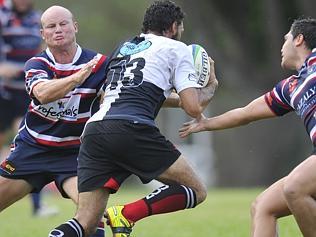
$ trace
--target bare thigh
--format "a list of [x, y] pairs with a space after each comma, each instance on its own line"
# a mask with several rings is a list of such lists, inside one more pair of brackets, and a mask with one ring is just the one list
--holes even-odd
[[312, 155], [305, 160], [294, 169], [288, 176], [285, 185], [285, 190], [284, 190], [286, 193], [299, 192], [300, 194], [314, 196], [312, 197], [316, 198], [316, 155]]
[[170, 166], [170, 167], [156, 179], [160, 181], [167, 184], [174, 183], [180, 184], [189, 187], [195, 191], [197, 195], [198, 203], [199, 203], [205, 199], [206, 193], [206, 189], [204, 185], [196, 174], [192, 167], [189, 164], [182, 155]]
[[32, 187], [29, 183], [24, 180], [20, 179], [10, 179], [0, 176], [0, 212], [8, 207], [25, 196], [32, 191]]
[[285, 198], [283, 193], [284, 183], [287, 177], [284, 177], [273, 184], [260, 194], [256, 199], [253, 204], [253, 207], [255, 207], [257, 212], [270, 215], [276, 218], [286, 216], [291, 214], [286, 202]]

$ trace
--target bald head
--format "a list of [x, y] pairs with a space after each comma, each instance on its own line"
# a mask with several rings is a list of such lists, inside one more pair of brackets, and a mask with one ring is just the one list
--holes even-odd
[[43, 28], [47, 25], [51, 23], [52, 21], [56, 22], [63, 20], [74, 21], [73, 15], [68, 9], [61, 6], [52, 6], [47, 9], [47, 10], [43, 12], [41, 19], [41, 23]]
[[77, 25], [73, 18], [73, 14], [67, 9], [63, 7], [59, 6], [52, 6], [45, 11], [42, 15], [41, 20], [42, 27], [41, 31], [42, 37], [45, 41], [48, 47], [52, 50], [52, 49], [66, 51], [73, 51], [76, 47], [76, 34], [78, 30]]

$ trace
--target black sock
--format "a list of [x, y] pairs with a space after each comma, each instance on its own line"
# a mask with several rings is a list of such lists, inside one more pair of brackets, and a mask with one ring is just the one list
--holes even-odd
[[84, 237], [84, 230], [83, 228], [77, 220], [73, 218], [73, 219], [70, 220], [63, 224], [62, 224], [54, 229], [50, 232], [48, 237], [61, 237], [59, 236], [68, 237]]

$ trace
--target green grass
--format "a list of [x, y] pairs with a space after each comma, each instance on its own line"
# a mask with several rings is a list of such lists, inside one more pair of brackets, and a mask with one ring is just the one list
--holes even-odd
[[[174, 237], [211, 236], [240, 237], [249, 236], [250, 221], [249, 212], [250, 203], [261, 190], [257, 189], [215, 189], [209, 191], [208, 198], [204, 203], [194, 209], [168, 214], [153, 216], [138, 222], [133, 231], [133, 236], [138, 237]], [[61, 210], [60, 214], [54, 217], [40, 219], [31, 217], [30, 200], [25, 198], [15, 204], [0, 214], [0, 237], [46, 237], [50, 229], [72, 217], [74, 213], [75, 208], [71, 201], [63, 199], [58, 195], [48, 195], [44, 197], [46, 204], [57, 206]], [[150, 191], [145, 189], [129, 190], [125, 188], [117, 194], [111, 196], [109, 204], [122, 204], [142, 197]], [[279, 224], [280, 236], [302, 236], [297, 227], [292, 216], [280, 219]], [[108, 226], [107, 229], [107, 237], [111, 236]]]

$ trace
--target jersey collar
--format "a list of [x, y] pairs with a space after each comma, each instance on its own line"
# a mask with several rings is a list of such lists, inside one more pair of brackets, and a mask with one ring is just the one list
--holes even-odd
[[[82, 52], [82, 48], [77, 44], [77, 49], [74, 57], [71, 63], [70, 63], [66, 65], [72, 65], [78, 60]], [[50, 59], [54, 62], [55, 66], [56, 65], [60, 64], [56, 62], [54, 57], [49, 48], [46, 48], [46, 53]], [[65, 65], [67, 64], [63, 64], [64, 65]]]

